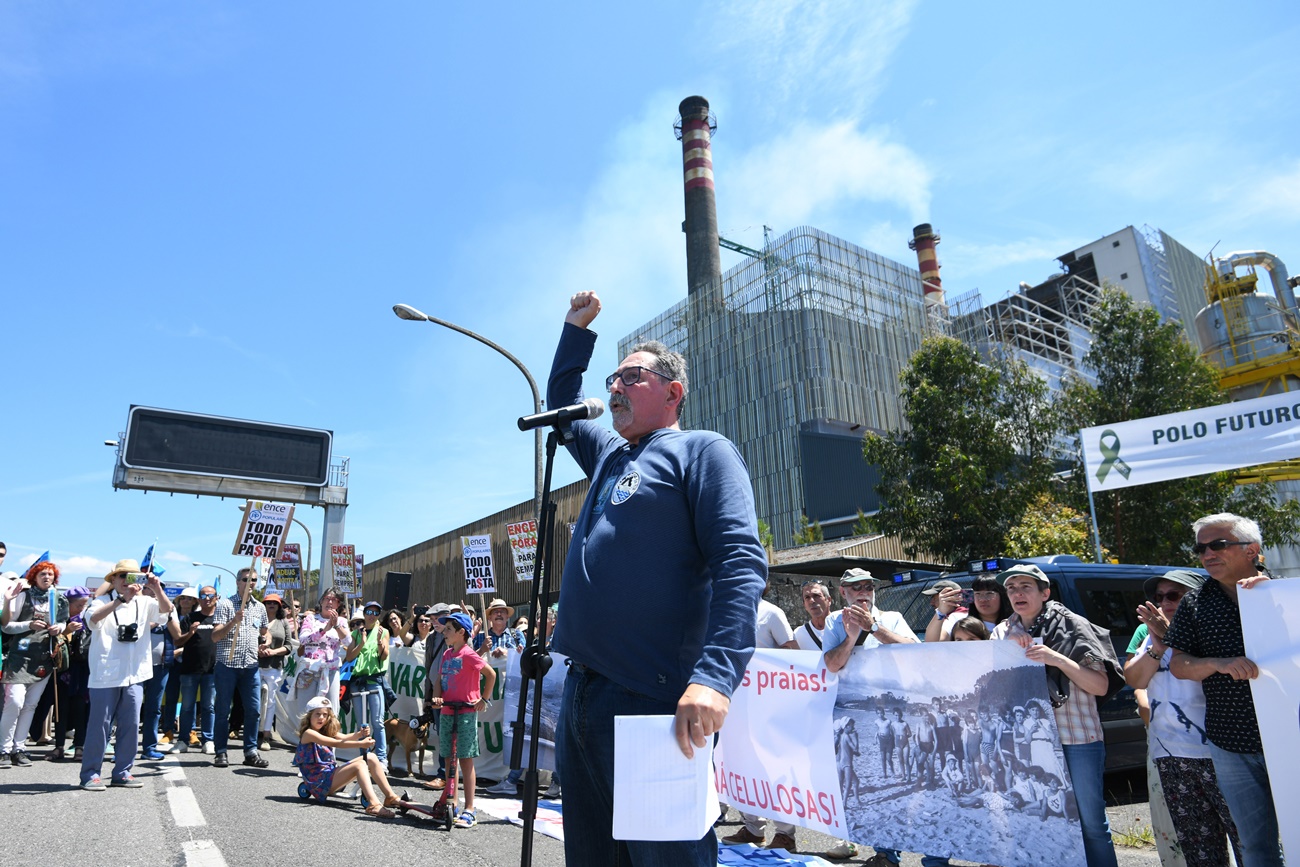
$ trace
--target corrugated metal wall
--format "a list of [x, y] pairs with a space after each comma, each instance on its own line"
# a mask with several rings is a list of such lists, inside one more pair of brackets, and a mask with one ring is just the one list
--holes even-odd
[[[490, 596], [503, 598], [522, 615], [521, 606], [526, 607], [531, 593], [531, 582], [516, 582], [513, 577], [513, 563], [505, 525], [533, 518], [533, 502], [530, 500], [365, 565], [364, 599], [382, 599], [384, 579], [388, 571], [412, 573], [411, 605], [464, 600], [481, 611], [485, 601], [478, 598], [466, 598], [461, 536], [491, 534], [497, 592]], [[551, 587], [551, 601], [558, 599], [559, 582], [571, 536], [569, 527], [577, 518], [589, 486], [588, 481], [584, 479], [552, 492], [556, 505], [555, 552], [551, 559], [554, 571]]]

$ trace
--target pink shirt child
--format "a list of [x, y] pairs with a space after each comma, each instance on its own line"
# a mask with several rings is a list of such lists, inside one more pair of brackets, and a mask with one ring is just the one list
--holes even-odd
[[444, 702], [442, 710], [443, 714], [450, 714], [454, 709], [446, 706], [450, 702], [463, 702], [474, 706], [481, 698], [480, 689], [480, 672], [489, 664], [467, 644], [458, 649], [449, 648], [444, 652], [440, 665], [441, 694]]

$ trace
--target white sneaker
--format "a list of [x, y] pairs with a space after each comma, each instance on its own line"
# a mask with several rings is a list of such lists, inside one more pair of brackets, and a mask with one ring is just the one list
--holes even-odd
[[548, 799], [553, 800], [560, 800], [562, 796], [561, 785], [555, 782], [552, 782], [545, 791], [543, 796]]
[[213, 741], [208, 741], [203, 744], [203, 753], [206, 755], [215, 755], [215, 747]]
[[176, 752], [181, 753], [187, 753], [190, 748], [189, 743], [182, 742], [176, 746]]
[[511, 783], [508, 779], [504, 779], [484, 790], [486, 794], [497, 795], [508, 795], [512, 796], [517, 794], [517, 787], [515, 783]]

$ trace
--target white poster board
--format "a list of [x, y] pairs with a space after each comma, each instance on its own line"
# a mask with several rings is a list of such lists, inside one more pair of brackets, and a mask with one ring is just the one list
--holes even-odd
[[1300, 802], [1300, 777], [1295, 772], [1295, 753], [1300, 716], [1300, 625], [1294, 613], [1300, 610], [1300, 580], [1272, 580], [1238, 594], [1246, 654], [1260, 669], [1259, 677], [1251, 681], [1251, 689], [1268, 769], [1269, 782], [1281, 831], [1284, 852], [1292, 862], [1300, 856], [1300, 823], [1290, 820]]
[[356, 558], [354, 545], [348, 544], [331, 544], [330, 549], [330, 567], [332, 575], [332, 585], [336, 587], [350, 597], [355, 596], [359, 590], [356, 580], [355, 571]]
[[246, 504], [232, 555], [259, 558], [264, 557], [277, 558], [294, 512], [294, 505], [249, 500]]
[[497, 593], [494, 573], [490, 534], [475, 536], [462, 536], [463, 559], [467, 593]]
[[512, 554], [516, 581], [530, 581], [533, 577], [537, 543], [537, 522], [532, 520], [507, 524], [507, 533]]

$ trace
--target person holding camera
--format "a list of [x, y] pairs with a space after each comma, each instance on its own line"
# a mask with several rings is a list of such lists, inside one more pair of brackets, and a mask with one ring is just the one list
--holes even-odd
[[[144, 785], [132, 776], [139, 735], [138, 731], [145, 685], [153, 676], [152, 646], [148, 639], [150, 627], [166, 625], [173, 608], [155, 575], [141, 573], [139, 562], [123, 558], [105, 578], [111, 589], [93, 600], [86, 609], [85, 621], [92, 634], [88, 655], [90, 704], [86, 740], [80, 774], [80, 787], [87, 791], [104, 791], [106, 787], [99, 775], [113, 721], [118, 722], [112, 785], [139, 789]], [[146, 583], [153, 590], [153, 597], [141, 593]]]

